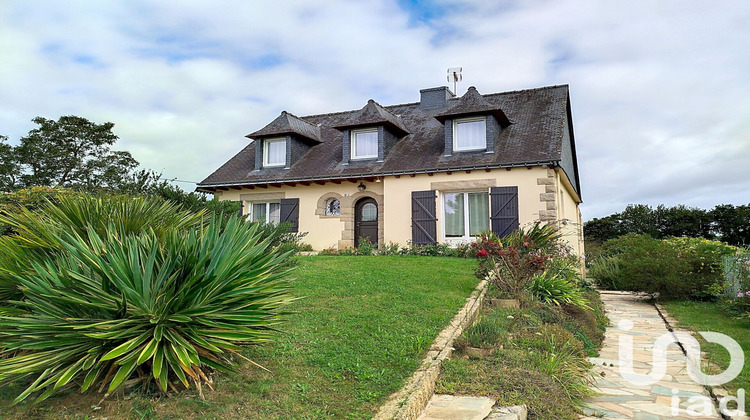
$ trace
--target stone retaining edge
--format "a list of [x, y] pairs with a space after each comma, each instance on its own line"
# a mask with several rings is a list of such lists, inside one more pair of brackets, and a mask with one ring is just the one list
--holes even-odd
[[[719, 399], [730, 394], [726, 390], [721, 387], [715, 387], [703, 385], [704, 388], [708, 393], [713, 401], [716, 411], [723, 420], [750, 420], [750, 416], [738, 414], [739, 415], [727, 415], [719, 411]], [[664, 322], [668, 331], [674, 335], [675, 331], [675, 325], [677, 325], [677, 321], [672, 317], [669, 314], [661, 303], [655, 302], [654, 305], [658, 313]], [[686, 357], [688, 356], [683, 344], [677, 340], [677, 336], [674, 336], [677, 343]], [[686, 332], [694, 336], [697, 334], [687, 329], [680, 330]]]
[[526, 405], [520, 405], [516, 406], [498, 407], [492, 410], [492, 412], [483, 420], [527, 420], [528, 411]]
[[476, 287], [461, 310], [457, 313], [446, 328], [440, 333], [431, 346], [427, 354], [423, 359], [419, 369], [410, 377], [402, 388], [390, 396], [388, 400], [378, 411], [373, 420], [415, 420], [424, 409], [434, 393], [435, 383], [440, 372], [442, 361], [450, 357], [454, 340], [473, 322], [477, 315], [487, 290], [488, 284], [487, 280], [483, 280]]

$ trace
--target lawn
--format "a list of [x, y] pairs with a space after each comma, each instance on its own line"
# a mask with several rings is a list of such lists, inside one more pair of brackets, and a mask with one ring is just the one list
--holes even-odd
[[[727, 314], [718, 308], [717, 303], [685, 301], [665, 302], [664, 306], [668, 313], [678, 321], [677, 327], [694, 331], [706, 331], [719, 332], [727, 335], [739, 343], [745, 354], [745, 363], [741, 373], [735, 380], [723, 386], [734, 393], [738, 389], [750, 390], [750, 333], [750, 319], [738, 319]], [[720, 344], [708, 343], [696, 334], [701, 344], [701, 348], [711, 363], [715, 363], [724, 369], [729, 365], [730, 355]]]
[[474, 260], [453, 258], [397, 256], [389, 257], [300, 257], [300, 265], [291, 281], [293, 294], [301, 298], [289, 307], [292, 312], [281, 327], [276, 342], [249, 348], [244, 355], [269, 369], [270, 374], [246, 363], [236, 374], [215, 376], [215, 392], [206, 391], [204, 401], [191, 391], [164, 398], [151, 398], [138, 393], [112, 396], [95, 411], [91, 409], [101, 399], [100, 395], [71, 393], [50, 399], [38, 406], [27, 404], [9, 408], [11, 398], [23, 389], [19, 386], [0, 389], [0, 419], [36, 418], [181, 419], [185, 418], [202, 419], [305, 419], [332, 418], [361, 419], [370, 418], [391, 393], [399, 389], [418, 366], [421, 358], [433, 340], [461, 307], [478, 282], [473, 276]]

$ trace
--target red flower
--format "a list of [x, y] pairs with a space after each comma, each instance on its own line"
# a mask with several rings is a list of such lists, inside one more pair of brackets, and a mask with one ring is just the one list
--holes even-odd
[[484, 250], [481, 250], [477, 252], [477, 256], [480, 257], [485, 257], [489, 254]]
[[525, 247], [529, 247], [530, 243], [529, 245], [529, 242], [524, 242], [523, 245]]

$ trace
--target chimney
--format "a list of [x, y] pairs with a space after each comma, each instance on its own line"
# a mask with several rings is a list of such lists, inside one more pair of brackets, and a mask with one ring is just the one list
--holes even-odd
[[454, 98], [455, 94], [447, 87], [443, 86], [444, 87], [439, 87], [420, 90], [420, 109], [424, 110], [446, 108], [448, 100]]

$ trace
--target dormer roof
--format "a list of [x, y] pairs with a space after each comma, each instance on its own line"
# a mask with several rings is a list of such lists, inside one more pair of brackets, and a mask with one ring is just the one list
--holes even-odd
[[294, 134], [298, 136], [309, 140], [318, 143], [322, 142], [320, 127], [307, 122], [286, 111], [282, 111], [280, 115], [270, 123], [263, 128], [246, 136], [253, 139], [258, 139], [281, 135]]
[[409, 133], [400, 116], [394, 115], [372, 99], [370, 99], [366, 105], [358, 111], [351, 114], [347, 120], [333, 127], [339, 130], [376, 125], [384, 125], [390, 129], [393, 133], [399, 136], [405, 135]]
[[[564, 168], [574, 188], [580, 193], [568, 85], [561, 85], [483, 95], [484, 101], [471, 101], [483, 106], [460, 106], [464, 100], [468, 103], [474, 92], [461, 98], [447, 98], [447, 107], [426, 109], [418, 103], [406, 103], [381, 107], [393, 116], [398, 116], [411, 133], [394, 144], [383, 160], [369, 160], [347, 165], [342, 164], [343, 144], [342, 132], [334, 128], [361, 126], [360, 115], [365, 114], [362, 109], [306, 116], [298, 120], [319, 129], [322, 142], [310, 148], [302, 158], [288, 169], [256, 171], [256, 151], [259, 141], [251, 142], [199, 184], [197, 190], [206, 192], [259, 185], [281, 185], [286, 183], [365, 178], [450, 171], [537, 166], [556, 166]], [[493, 153], [461, 153], [445, 156], [445, 126], [435, 118], [440, 114], [465, 115], [460, 112], [485, 113], [501, 109], [513, 123], [500, 131], [493, 145]], [[252, 135], [261, 136], [286, 132], [271, 130], [273, 123]]]
[[453, 102], [447, 110], [436, 115], [435, 118], [442, 122], [449, 118], [473, 115], [490, 114], [494, 115], [503, 128], [511, 124], [504, 112], [499, 107], [488, 102], [477, 90], [474, 86], [471, 86], [461, 98], [453, 100]]

